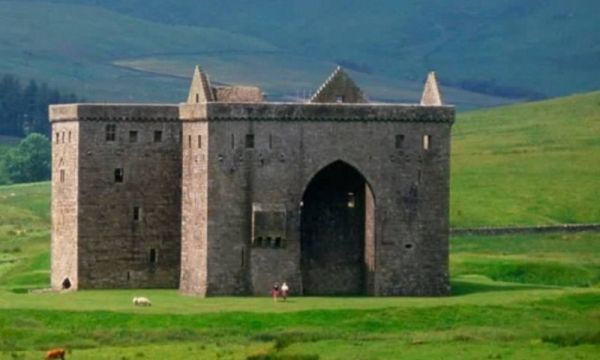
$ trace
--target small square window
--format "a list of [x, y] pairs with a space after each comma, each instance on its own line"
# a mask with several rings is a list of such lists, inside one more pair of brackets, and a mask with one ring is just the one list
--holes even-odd
[[123, 182], [124, 176], [124, 172], [123, 168], [116, 168], [114, 171], [114, 181], [119, 183]]
[[432, 144], [431, 143], [431, 135], [424, 135], [422, 141], [422, 146], [423, 150], [428, 150], [430, 149]]
[[134, 143], [138, 141], [138, 131], [130, 131], [129, 134], [129, 141], [130, 143]]
[[107, 124], [105, 129], [106, 131], [106, 141], [115, 141], [116, 139], [116, 125], [114, 124]]
[[133, 220], [137, 222], [138, 221], [140, 221], [141, 217], [141, 208], [138, 206], [134, 206], [133, 209]]
[[404, 143], [405, 136], [403, 134], [399, 134], [395, 136], [395, 145], [396, 149], [400, 149], [403, 147]]
[[245, 147], [248, 148], [254, 148], [254, 134], [247, 134], [245, 140]]
[[159, 131], [154, 131], [154, 142], [161, 142], [162, 140], [162, 131], [158, 130]]
[[158, 261], [158, 254], [156, 249], [152, 248], [149, 252], [149, 262], [152, 264], [156, 264]]

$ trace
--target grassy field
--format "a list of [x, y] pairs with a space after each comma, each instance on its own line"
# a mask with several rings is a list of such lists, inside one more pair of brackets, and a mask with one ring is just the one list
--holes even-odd
[[513, 225], [598, 222], [600, 218], [599, 200], [600, 194], [600, 91], [551, 100], [459, 114], [453, 128], [451, 173], [451, 223], [453, 227], [476, 226], [500, 226]]

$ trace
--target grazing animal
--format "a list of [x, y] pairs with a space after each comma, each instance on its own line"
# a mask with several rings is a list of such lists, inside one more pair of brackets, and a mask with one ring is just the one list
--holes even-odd
[[137, 306], [151, 306], [151, 301], [148, 299], [144, 297], [134, 297], [133, 300], [133, 304]]
[[59, 359], [64, 360], [65, 358], [65, 350], [61, 348], [56, 348], [58, 349], [53, 349], [48, 351], [46, 354], [44, 359], [46, 360], [55, 359]]

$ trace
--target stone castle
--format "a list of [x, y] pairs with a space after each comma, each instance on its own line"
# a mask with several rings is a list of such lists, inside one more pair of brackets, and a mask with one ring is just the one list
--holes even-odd
[[215, 87], [200, 68], [195, 69], [187, 102], [176, 105], [90, 104], [52, 105], [49, 110], [52, 129], [52, 287], [56, 289], [127, 288], [179, 288], [182, 293], [198, 295], [266, 295], [274, 282], [287, 281], [295, 294], [316, 295], [443, 295], [449, 293], [448, 246], [450, 133], [455, 114], [453, 107], [443, 105], [434, 73], [428, 76], [420, 105], [371, 103], [344, 70], [338, 68], [306, 103], [267, 103], [259, 88], [247, 86]]

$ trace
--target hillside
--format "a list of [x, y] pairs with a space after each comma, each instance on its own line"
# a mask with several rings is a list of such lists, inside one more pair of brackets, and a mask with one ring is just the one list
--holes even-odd
[[286, 2], [233, 0], [225, 2], [216, 0], [167, 2], [160, 0], [31, 0], [13, 1], [0, 0], [0, 65], [4, 71], [41, 79], [91, 100], [146, 101], [178, 101], [183, 100], [193, 65], [200, 62], [216, 81], [259, 84], [274, 99], [288, 99], [312, 92], [338, 63], [350, 69], [368, 94], [374, 99], [413, 102], [418, 99], [423, 79], [428, 70], [438, 70], [448, 102], [456, 104], [462, 109], [500, 104], [545, 96], [551, 97], [600, 88], [600, 74], [595, 66], [600, 60], [600, 45], [595, 36], [600, 30], [596, 17], [600, 4], [593, 0], [570, 3], [559, 0], [543, 1], [504, 0], [484, 3], [474, 0], [445, 1], [435, 0], [429, 2], [380, 0], [374, 2], [334, 0], [325, 2], [314, 0]]
[[600, 91], [546, 101], [511, 106], [459, 114], [453, 129], [451, 190], [451, 223], [454, 227], [566, 223], [600, 222], [600, 207], [598, 203], [600, 194]]

